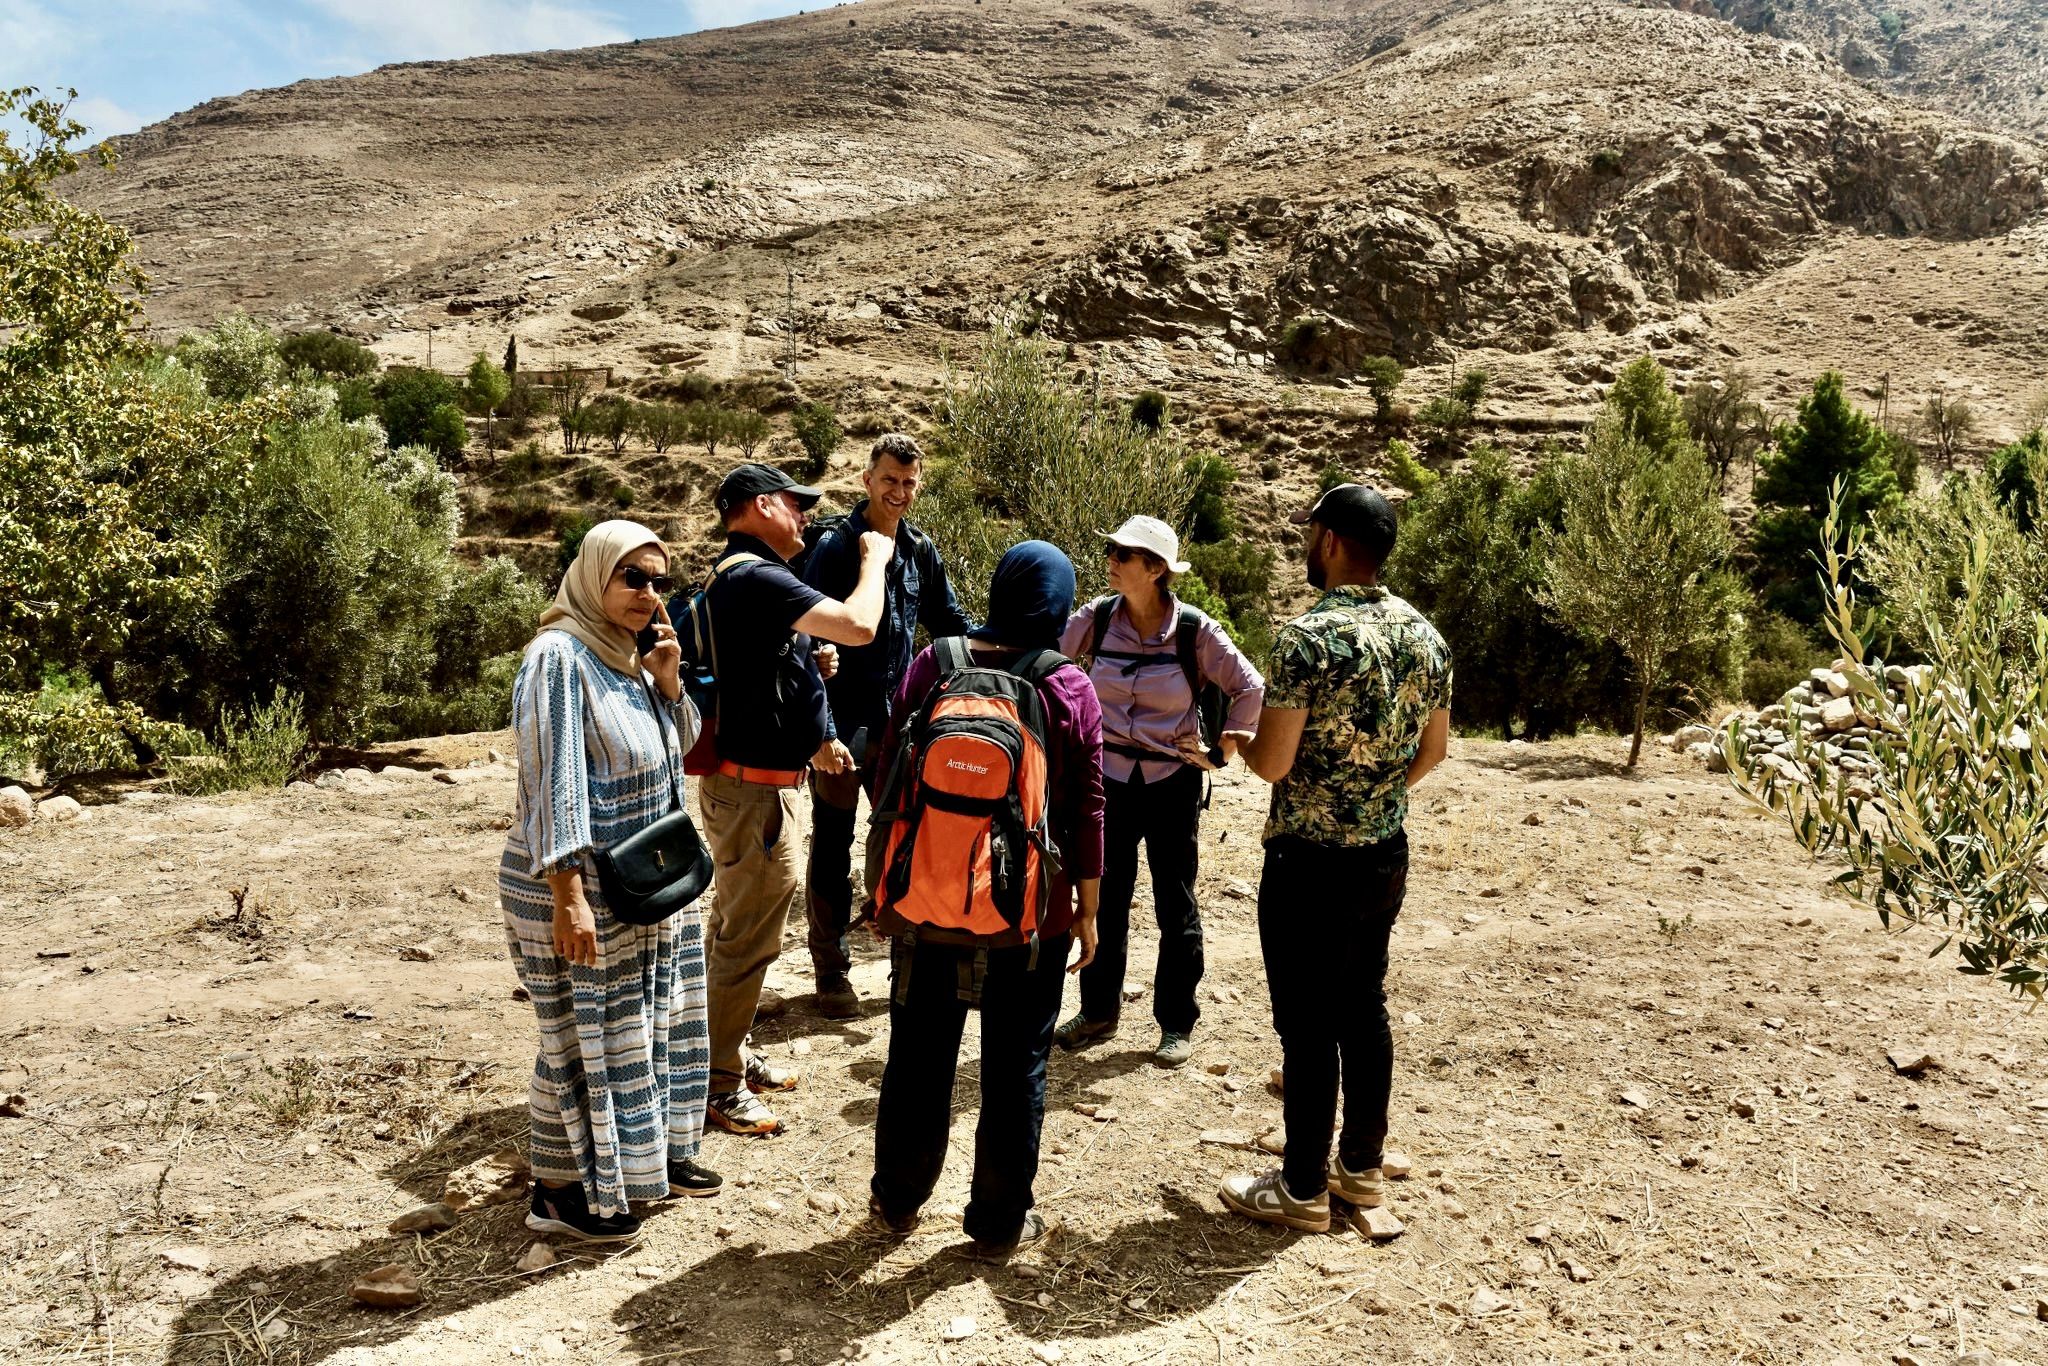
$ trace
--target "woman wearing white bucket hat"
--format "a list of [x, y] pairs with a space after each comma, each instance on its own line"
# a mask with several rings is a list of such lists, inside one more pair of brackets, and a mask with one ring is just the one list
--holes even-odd
[[1153, 1013], [1162, 1033], [1153, 1061], [1174, 1068], [1188, 1061], [1199, 1011], [1195, 992], [1203, 970], [1202, 934], [1195, 894], [1204, 770], [1222, 766], [1255, 733], [1265, 690], [1263, 677], [1211, 618], [1178, 600], [1169, 587], [1174, 576], [1187, 571], [1173, 528], [1156, 517], [1134, 516], [1104, 536], [1111, 592], [1075, 612], [1062, 635], [1061, 651], [1086, 667], [1102, 704], [1105, 793], [1105, 864], [1098, 919], [1097, 959], [1080, 973], [1081, 1008], [1057, 1029], [1055, 1039], [1067, 1050], [1115, 1034], [1121, 1003], [1139, 844], [1145, 845], [1161, 942], [1153, 987]]

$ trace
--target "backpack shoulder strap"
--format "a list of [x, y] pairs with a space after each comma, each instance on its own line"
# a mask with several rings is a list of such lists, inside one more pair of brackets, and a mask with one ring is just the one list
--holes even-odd
[[751, 562], [762, 562], [763, 556], [750, 552], [740, 551], [727, 556], [716, 563], [707, 578], [706, 583], [707, 589], [710, 583], [729, 570]]
[[1115, 611], [1121, 604], [1121, 595], [1113, 593], [1098, 598], [1092, 605], [1093, 613], [1091, 625], [1092, 636], [1089, 654], [1091, 658], [1100, 654]]
[[941, 638], [933, 643], [934, 656], [943, 677], [973, 665], [966, 636]]
[[1060, 668], [1072, 662], [1055, 650], [1047, 648], [1042, 648], [1021, 656], [1010, 665], [1009, 671], [1037, 687]]
[[1202, 682], [1201, 666], [1198, 656], [1198, 644], [1201, 621], [1198, 614], [1183, 604], [1177, 607], [1176, 638], [1176, 652], [1181, 668], [1186, 676], [1192, 693], [1199, 697]]

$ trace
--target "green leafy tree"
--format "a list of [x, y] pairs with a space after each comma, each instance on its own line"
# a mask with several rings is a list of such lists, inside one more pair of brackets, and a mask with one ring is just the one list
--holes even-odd
[[686, 409], [687, 421], [691, 437], [703, 445], [707, 457], [715, 459], [719, 445], [729, 440], [731, 429], [731, 414], [725, 409], [711, 402], [702, 400], [689, 403]]
[[1561, 455], [1548, 454], [1531, 479], [1518, 478], [1512, 460], [1496, 447], [1481, 445], [1465, 467], [1440, 476], [1413, 462], [1412, 496], [1402, 504], [1400, 535], [1384, 576], [1390, 587], [1422, 609], [1442, 633], [1458, 665], [1459, 682], [1453, 698], [1453, 719], [1461, 725], [1537, 739], [1571, 733], [1584, 722], [1614, 722], [1625, 708], [1620, 702], [1623, 664], [1612, 646], [1585, 640], [1553, 617], [1538, 598], [1544, 575], [1543, 539], [1562, 522]]
[[1754, 396], [1754, 379], [1743, 369], [1729, 369], [1688, 386], [1682, 407], [1687, 428], [1717, 474], [1717, 487], [1725, 494], [1731, 471], [1740, 463], [1753, 462], [1769, 438], [1768, 418]]
[[2048, 488], [2048, 430], [2037, 427], [2021, 440], [1999, 449], [1986, 460], [1984, 473], [1992, 483], [1997, 499], [2022, 532], [2032, 533], [2041, 522], [2043, 508], [2048, 506], [2043, 491]]
[[495, 446], [495, 417], [499, 407], [510, 397], [512, 382], [507, 371], [492, 363], [480, 349], [475, 355], [466, 375], [463, 394], [470, 411], [485, 417], [487, 423], [486, 442], [487, 450]]
[[1397, 438], [1387, 444], [1388, 477], [1391, 483], [1413, 494], [1421, 494], [1426, 492], [1440, 480], [1440, 474], [1419, 463], [1412, 445]]
[[1731, 591], [1722, 572], [1732, 540], [1704, 458], [1687, 440], [1669, 452], [1659, 452], [1635, 436], [1622, 409], [1611, 405], [1598, 421], [1586, 456], [1565, 466], [1562, 526], [1548, 538], [1541, 598], [1580, 634], [1613, 644], [1629, 662], [1636, 679], [1629, 767], [1639, 761], [1651, 698], [1679, 654], [1712, 638], [1723, 625], [1723, 606]]
[[622, 396], [604, 395], [590, 403], [586, 410], [588, 434], [607, 443], [614, 457], [622, 454], [633, 425], [633, 405]]
[[1670, 389], [1665, 369], [1653, 356], [1644, 355], [1625, 367], [1605, 398], [1605, 407], [1615, 415], [1623, 430], [1660, 457], [1667, 458], [1692, 440], [1681, 401]]
[[828, 468], [832, 456], [842, 442], [843, 430], [834, 411], [829, 405], [813, 402], [798, 404], [791, 414], [792, 431], [805, 453], [804, 478], [811, 479], [822, 477]]
[[1841, 534], [1867, 525], [1875, 513], [1899, 497], [1900, 491], [1882, 430], [1848, 401], [1840, 372], [1823, 374], [1800, 404], [1796, 420], [1778, 433], [1776, 449], [1763, 458], [1754, 494], [1758, 511], [1752, 538], [1756, 584], [1767, 606], [1805, 624], [1818, 624], [1825, 606], [1815, 575], [1815, 547], [1830, 506], [1831, 490], [1839, 481], [1845, 490], [1837, 526]]
[[639, 405], [634, 412], [634, 430], [656, 454], [663, 454], [672, 446], [687, 436], [687, 422], [683, 410], [674, 403], [658, 401]]
[[1859, 618], [1851, 571], [1862, 536], [1851, 523], [1848, 483], [1814, 538], [1827, 586], [1825, 628], [1843, 660], [1851, 697], [1869, 722], [1868, 768], [1852, 776], [1794, 728], [1789, 759], [1761, 749], [1749, 730], [1731, 723], [1722, 743], [1736, 789], [1781, 819], [1809, 853], [1832, 855], [1847, 865], [1835, 883], [1877, 910], [1883, 925], [1924, 926], [1943, 936], [1939, 951], [1954, 947], [1962, 973], [1991, 978], [2038, 1002], [2048, 985], [2048, 768], [2037, 736], [2048, 707], [2048, 615], [2035, 611], [2017, 649], [2010, 640], [2010, 600], [1994, 586], [1989, 540], [1981, 535], [1964, 552], [1960, 590], [1952, 613], [1931, 623], [1924, 666], [1908, 671], [1902, 702], [1893, 703], [1884, 660], [1874, 655]]
[[1155, 433], [1132, 422], [1120, 405], [1104, 407], [1093, 391], [1067, 378], [1055, 352], [1040, 342], [999, 326], [989, 333], [969, 377], [952, 376], [930, 444], [934, 453], [929, 492], [920, 504], [920, 519], [957, 566], [953, 577], [972, 613], [980, 614], [990, 572], [1003, 550], [1020, 539], [1041, 538], [1060, 546], [1074, 562], [1083, 596], [1099, 593], [1105, 581], [1100, 532], [1139, 512], [1184, 529], [1193, 481], [1186, 444], [1171, 426]]
[[745, 458], [752, 459], [757, 448], [769, 435], [770, 425], [765, 415], [751, 409], [732, 411], [728, 416], [728, 435], [733, 444], [739, 446]]
[[348, 379], [374, 374], [380, 366], [375, 353], [359, 341], [328, 330], [298, 332], [285, 337], [279, 347], [280, 358], [288, 370], [306, 369], [323, 378]]
[[1944, 469], [1954, 469], [1964, 445], [1977, 427], [1977, 415], [1969, 403], [1961, 397], [1953, 397], [1943, 390], [1938, 390], [1927, 398], [1920, 411], [1919, 417], [1936, 460]]
[[1393, 416], [1395, 394], [1405, 378], [1405, 371], [1398, 361], [1390, 356], [1369, 356], [1360, 364], [1360, 372], [1375, 405], [1375, 421], [1382, 425], [1389, 423]]
[[[414, 367], [395, 367], [385, 373], [376, 386], [380, 419], [392, 446], [426, 445], [446, 461], [460, 455], [468, 435], [461, 422], [462, 393], [453, 383], [439, 373]], [[455, 418], [452, 426], [447, 420], [448, 414]]]
[[1481, 367], [1463, 371], [1458, 377], [1451, 396], [1458, 402], [1463, 404], [1474, 415], [1484, 400], [1490, 378], [1489, 372]]
[[1427, 457], [1441, 461], [1456, 459], [1465, 453], [1468, 433], [1474, 419], [1473, 405], [1455, 396], [1439, 396], [1430, 400], [1416, 415], [1422, 448]]
[[[157, 359], [126, 358], [139, 283], [126, 233], [61, 197], [58, 186], [87, 160], [112, 165], [110, 149], [76, 150], [85, 129], [57, 102], [20, 88], [0, 93], [0, 692], [12, 698], [10, 715], [31, 713], [47, 669], [77, 670], [98, 688], [106, 705], [132, 723], [137, 717], [114, 674], [138, 622], [197, 624], [211, 604], [222, 554], [205, 529], [211, 508], [236, 494], [249, 464], [251, 437], [266, 414], [261, 403], [212, 403], [190, 372]], [[153, 750], [138, 725], [126, 727], [145, 760]], [[18, 122], [31, 130], [30, 145], [16, 145], [7, 129]]]
[[1236, 468], [1227, 459], [1212, 453], [1195, 453], [1187, 457], [1184, 468], [1192, 484], [1188, 515], [1190, 540], [1197, 543], [1223, 542], [1237, 535], [1238, 522], [1227, 498], [1237, 476]]

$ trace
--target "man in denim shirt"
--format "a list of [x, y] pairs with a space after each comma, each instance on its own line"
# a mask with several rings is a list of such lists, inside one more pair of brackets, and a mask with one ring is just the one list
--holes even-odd
[[852, 752], [855, 768], [838, 775], [812, 770], [813, 825], [808, 873], [808, 932], [819, 1010], [830, 1019], [852, 1018], [860, 1006], [848, 978], [850, 959], [846, 938], [852, 912], [851, 857], [858, 795], [868, 772], [868, 747], [880, 744], [894, 694], [913, 657], [916, 627], [922, 625], [932, 639], [965, 634], [973, 625], [959, 605], [935, 545], [905, 519], [921, 484], [922, 450], [910, 436], [891, 433], [878, 439], [862, 482], [867, 495], [841, 523], [827, 528], [813, 547], [804, 570], [805, 582], [830, 597], [850, 591], [859, 574], [859, 540], [869, 530], [893, 540], [897, 549], [887, 569], [885, 609], [871, 645], [841, 648], [838, 671], [826, 687], [836, 733]]

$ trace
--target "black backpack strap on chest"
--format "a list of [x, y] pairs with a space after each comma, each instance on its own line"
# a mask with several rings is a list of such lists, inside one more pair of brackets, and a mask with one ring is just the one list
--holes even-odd
[[1091, 641], [1088, 653], [1089, 667], [1100, 654], [1115, 612], [1122, 602], [1121, 595], [1112, 593], [1094, 600], [1091, 626]]
[[1176, 655], [1189, 684], [1191, 695], [1199, 698], [1202, 682], [1202, 673], [1198, 653], [1200, 618], [1196, 613], [1181, 603], [1177, 606], [1176, 637]]

